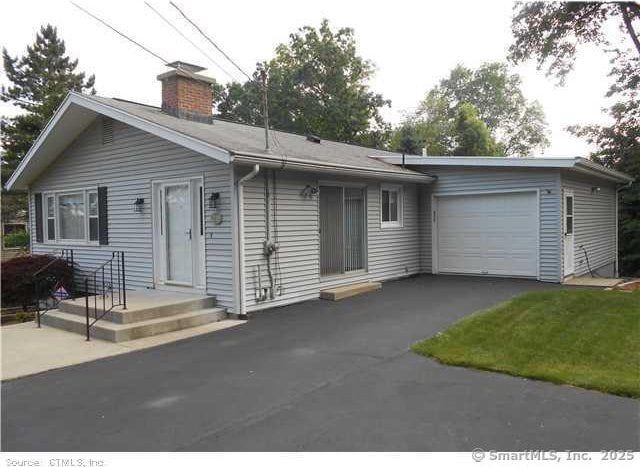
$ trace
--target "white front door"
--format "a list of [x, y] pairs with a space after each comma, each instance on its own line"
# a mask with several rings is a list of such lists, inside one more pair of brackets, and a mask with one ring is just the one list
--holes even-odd
[[204, 287], [204, 239], [202, 181], [197, 179], [164, 182], [154, 184], [154, 232], [156, 252], [155, 258], [156, 282], [161, 285], [191, 287]]
[[192, 285], [192, 239], [193, 235], [192, 228], [190, 193], [190, 184], [164, 185], [163, 193], [163, 206], [164, 210], [163, 223], [166, 269], [166, 282], [182, 285]]
[[564, 190], [564, 204], [563, 208], [564, 218], [563, 224], [564, 246], [564, 276], [568, 276], [574, 274], [575, 270], [574, 261], [574, 193], [570, 190]]

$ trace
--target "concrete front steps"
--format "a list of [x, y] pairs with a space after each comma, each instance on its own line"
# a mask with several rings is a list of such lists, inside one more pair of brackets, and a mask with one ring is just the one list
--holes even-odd
[[[150, 290], [148, 291], [132, 291], [127, 293], [127, 311], [120, 306], [114, 308], [90, 328], [91, 337], [114, 342], [120, 342], [194, 327], [226, 319], [227, 313], [225, 308], [216, 306], [216, 297], [184, 294]], [[42, 324], [84, 335], [86, 334], [86, 312], [84, 298], [62, 301], [57, 310], [51, 310], [42, 316]], [[94, 319], [93, 308], [90, 308], [90, 324]], [[102, 309], [102, 301], [98, 299], [98, 314]], [[90, 307], [94, 307], [94, 301], [90, 299]]]

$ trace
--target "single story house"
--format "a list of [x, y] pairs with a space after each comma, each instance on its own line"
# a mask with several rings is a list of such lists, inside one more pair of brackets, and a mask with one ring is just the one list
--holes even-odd
[[7, 188], [29, 190], [32, 253], [51, 253], [71, 247], [79, 270], [95, 268], [115, 251], [126, 252], [127, 289], [158, 289], [215, 295], [218, 303], [236, 315], [317, 297], [321, 290], [344, 284], [397, 278], [418, 273], [504, 276], [554, 282], [593, 271], [609, 275], [617, 275], [617, 191], [633, 178], [579, 157], [557, 158], [410, 157], [390, 152], [272, 130], [268, 131], [269, 150], [265, 148], [265, 129], [212, 118], [212, 89], [201, 68], [178, 62], [172, 70], [157, 76], [162, 83], [162, 104], [160, 108], [118, 99], [69, 93], [7, 184]]

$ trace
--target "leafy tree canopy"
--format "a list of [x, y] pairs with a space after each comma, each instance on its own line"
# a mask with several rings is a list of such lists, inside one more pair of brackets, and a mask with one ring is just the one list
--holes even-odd
[[25, 111], [19, 115], [6, 119], [2, 118], [2, 144], [5, 152], [4, 157], [8, 171], [12, 171], [27, 151], [62, 101], [69, 90], [94, 92], [94, 76], [86, 77], [84, 72], [76, 72], [78, 60], [72, 60], [67, 56], [64, 41], [58, 37], [57, 29], [49, 24], [41, 27], [33, 44], [27, 47], [26, 54], [21, 57], [12, 57], [4, 47], [2, 53], [5, 73], [11, 84], [7, 87], [2, 87], [0, 99], [10, 102]]
[[[548, 74], [556, 77], [562, 85], [566, 76], [573, 68], [579, 46], [587, 44], [598, 46], [610, 54], [612, 67], [608, 75], [613, 79], [607, 96], [615, 100], [608, 111], [614, 122], [610, 125], [573, 126], [568, 129], [573, 133], [585, 139], [599, 148], [592, 154], [592, 159], [608, 167], [623, 171], [640, 179], [640, 100], [638, 94], [640, 82], [640, 38], [639, 34], [640, 8], [636, 2], [534, 2], [516, 4], [512, 26], [514, 41], [510, 48], [510, 57], [513, 62], [518, 63], [534, 58], [540, 68], [546, 67]], [[620, 193], [620, 242], [621, 274], [640, 275], [640, 184], [636, 183]], [[606, 24], [617, 24], [622, 35], [618, 36], [610, 34]]]
[[518, 2], [515, 7], [515, 14], [512, 21], [512, 29], [514, 40], [509, 49], [509, 57], [516, 64], [532, 59], [537, 61], [539, 68], [547, 67], [548, 74], [555, 76], [562, 82], [573, 67], [578, 46], [589, 43], [603, 48], [612, 46], [612, 40], [607, 36], [605, 26], [610, 21], [618, 22], [621, 29], [631, 40], [638, 53], [640, 53], [640, 41], [633, 28], [633, 21], [640, 16], [640, 7], [634, 2]]
[[457, 115], [455, 121], [455, 138], [456, 146], [453, 152], [453, 156], [499, 156], [503, 154], [502, 148], [497, 145], [486, 125], [478, 116], [475, 107], [469, 103], [464, 103], [459, 106]]
[[[527, 101], [521, 89], [521, 78], [516, 74], [510, 73], [506, 64], [494, 62], [481, 65], [478, 69], [473, 70], [461, 65], [456, 66], [445, 79], [428, 92], [415, 114], [411, 116], [406, 123], [413, 126], [417, 137], [427, 149], [427, 153], [433, 155], [448, 155], [453, 153], [458, 143], [457, 119], [464, 104], [471, 104], [480, 120], [484, 123], [491, 136], [500, 144], [496, 146], [506, 156], [526, 156], [542, 150], [548, 145], [547, 130], [544, 113], [539, 103]], [[392, 146], [397, 144], [397, 138], [393, 137]], [[464, 115], [468, 115], [468, 108]]]
[[215, 98], [218, 115], [222, 118], [253, 124], [263, 125], [260, 74], [262, 68], [268, 69], [269, 124], [277, 129], [305, 134], [312, 133], [324, 138], [341, 141], [383, 145], [386, 135], [386, 126], [379, 112], [382, 107], [390, 105], [389, 101], [370, 90], [368, 83], [374, 72], [374, 65], [357, 54], [353, 29], [348, 28], [332, 29], [325, 18], [318, 29], [306, 25], [289, 36], [289, 43], [278, 45], [274, 58], [258, 67], [250, 81], [216, 86]]

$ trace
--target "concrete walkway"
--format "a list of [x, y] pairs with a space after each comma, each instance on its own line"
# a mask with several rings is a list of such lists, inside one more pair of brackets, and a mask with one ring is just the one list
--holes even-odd
[[568, 286], [591, 287], [600, 287], [602, 288], [613, 287], [624, 282], [624, 279], [616, 278], [607, 278], [584, 276], [577, 277], [573, 277], [564, 281], [562, 285]]
[[38, 329], [34, 322], [9, 325], [5, 325], [0, 328], [0, 335], [2, 355], [0, 373], [3, 381], [64, 367], [131, 352], [229, 328], [245, 322], [237, 320], [226, 320], [187, 329], [119, 343], [108, 342], [96, 339], [87, 342], [82, 335], [45, 326]]
[[469, 451], [475, 448], [502, 450], [639, 450], [639, 401], [577, 388], [441, 364], [408, 351], [411, 343], [439, 332], [469, 314], [528, 291], [559, 288], [555, 285], [524, 280], [435, 276], [424, 276], [383, 284], [383, 290], [336, 302], [316, 300], [258, 313], [247, 324], [173, 343], [2, 383], [2, 451], [343, 451]]

